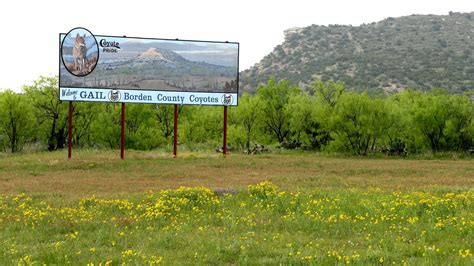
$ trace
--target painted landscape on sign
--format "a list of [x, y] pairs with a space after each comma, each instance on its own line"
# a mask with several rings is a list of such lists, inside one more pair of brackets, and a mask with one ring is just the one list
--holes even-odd
[[64, 65], [60, 63], [60, 87], [76, 87], [114, 89], [126, 89], [172, 91], [201, 92], [215, 92], [236, 93], [238, 89], [238, 43], [228, 43], [172, 40], [129, 38], [123, 38], [103, 36], [95, 36], [99, 44], [99, 59], [96, 67], [92, 73], [85, 77], [77, 77], [72, 75], [66, 70]]

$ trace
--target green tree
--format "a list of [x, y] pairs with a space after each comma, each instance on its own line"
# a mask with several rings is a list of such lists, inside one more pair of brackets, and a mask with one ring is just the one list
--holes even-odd
[[284, 142], [287, 139], [290, 132], [289, 119], [285, 110], [291, 95], [297, 94], [300, 90], [298, 87], [294, 86], [287, 80], [282, 80], [278, 82], [273, 78], [271, 78], [266, 85], [261, 85], [257, 90], [257, 94], [261, 100], [263, 119], [267, 129], [278, 141], [280, 143]]
[[343, 94], [335, 106], [334, 114], [331, 120], [331, 126], [335, 139], [340, 142], [347, 151], [360, 155], [365, 155], [376, 147], [377, 141], [381, 138], [384, 131], [390, 126], [388, 123], [388, 113], [385, 107], [385, 103], [380, 99], [371, 99], [366, 93], [360, 94], [351, 92]]
[[448, 137], [448, 143], [452, 144], [448, 148], [458, 150], [462, 150], [466, 151], [474, 147], [474, 103], [466, 97], [453, 95], [450, 100], [451, 104], [450, 113], [450, 118], [447, 123], [446, 131], [445, 132]]
[[111, 103], [107, 103], [102, 105], [98, 113], [96, 118], [91, 125], [91, 136], [93, 145], [97, 145], [103, 147], [107, 147], [111, 149], [119, 148], [121, 139], [121, 108], [120, 104]]
[[[174, 130], [174, 106], [172, 105], [161, 105], [156, 104], [154, 110], [154, 114], [159, 128], [162, 135], [165, 139], [169, 139], [173, 134]], [[179, 116], [184, 108], [183, 106], [179, 106], [178, 111], [178, 121], [180, 121]]]
[[254, 137], [256, 127], [258, 126], [258, 122], [261, 117], [261, 104], [260, 100], [258, 96], [253, 96], [245, 92], [239, 99], [239, 106], [235, 110], [235, 117], [236, 123], [241, 125], [243, 127], [245, 135], [245, 148], [247, 153], [250, 154], [251, 151], [250, 146], [251, 141]]
[[388, 112], [387, 121], [390, 126], [387, 129], [384, 133], [385, 137], [383, 141], [384, 146], [382, 148], [383, 150], [391, 155], [406, 155], [409, 150], [416, 151], [413, 130], [410, 129], [411, 127], [409, 112], [413, 101], [409, 102], [410, 98], [405, 97], [407, 93], [398, 93], [393, 95], [385, 101]]
[[223, 127], [223, 111], [222, 107], [206, 106], [188, 106], [182, 113], [180, 121], [182, 122], [180, 128], [180, 139], [190, 144], [193, 143], [205, 143], [215, 145], [221, 142]]
[[26, 100], [24, 95], [18, 94], [10, 90], [0, 93], [0, 135], [6, 135], [6, 145], [12, 153], [16, 152], [22, 149], [23, 144], [31, 137], [31, 133], [34, 129], [30, 105]]
[[79, 146], [84, 146], [85, 144], [94, 145], [91, 142], [91, 136], [92, 132], [91, 127], [94, 122], [97, 118], [98, 114], [102, 111], [100, 103], [75, 102], [73, 105], [73, 119], [72, 124], [73, 128], [72, 132], [73, 140], [74, 145]]
[[412, 111], [413, 119], [413, 124], [424, 139], [433, 152], [445, 150], [467, 150], [473, 143], [471, 130], [473, 118], [472, 104], [466, 96], [452, 96], [448, 95], [444, 92], [438, 90], [429, 93], [420, 95], [416, 100]]
[[388, 144], [390, 149], [394, 152], [398, 148], [406, 147], [406, 151], [410, 153], [418, 153], [423, 152], [426, 147], [426, 142], [424, 137], [416, 125], [414, 120], [417, 109], [417, 101], [425, 96], [426, 94], [420, 91], [412, 90], [407, 90], [402, 92], [393, 94], [387, 101], [387, 105], [390, 111], [390, 118], [391, 126], [387, 132]]
[[312, 102], [312, 106], [308, 106], [311, 111], [311, 116], [307, 123], [305, 127], [305, 134], [307, 138], [311, 148], [316, 149], [320, 149], [327, 145], [332, 139], [330, 135], [330, 131], [329, 124], [332, 113], [329, 108], [326, 107], [319, 104], [317, 100], [313, 99]]
[[340, 81], [339, 82], [335, 82], [331, 80], [324, 82], [320, 80], [313, 81], [312, 88], [314, 93], [316, 97], [321, 103], [330, 107], [334, 107], [341, 96], [346, 90], [344, 82]]
[[24, 86], [24, 90], [28, 98], [32, 100], [35, 115], [38, 124], [42, 130], [40, 138], [46, 138], [47, 146], [50, 151], [63, 148], [66, 142], [67, 130], [66, 126], [68, 117], [67, 108], [67, 104], [63, 103], [59, 100], [58, 77], [46, 77], [42, 76], [34, 82], [32, 86]]
[[329, 143], [332, 139], [330, 132], [330, 124], [331, 118], [334, 114], [335, 105], [336, 105], [341, 97], [346, 92], [346, 87], [345, 83], [341, 81], [335, 82], [331, 80], [325, 81], [317, 80], [313, 82], [311, 89], [314, 96], [314, 102], [312, 110], [312, 116], [311, 125], [307, 127], [306, 131], [311, 140], [310, 143], [313, 148], [320, 149]]
[[154, 117], [154, 105], [136, 104], [127, 104], [125, 125], [126, 127], [126, 144], [127, 148], [143, 150], [149, 150], [157, 147], [165, 142], [163, 137], [159, 133], [157, 122]]
[[311, 126], [312, 123], [310, 121], [312, 118], [312, 107], [313, 105], [310, 97], [306, 93], [301, 92], [301, 93], [290, 96], [288, 103], [285, 107], [285, 112], [287, 115], [289, 122], [289, 128], [291, 136], [293, 136], [295, 141], [298, 146], [301, 144], [301, 138], [305, 133], [307, 128]]

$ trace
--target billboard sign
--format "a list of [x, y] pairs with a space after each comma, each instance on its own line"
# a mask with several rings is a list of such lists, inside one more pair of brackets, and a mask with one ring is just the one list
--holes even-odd
[[65, 34], [60, 34], [60, 61], [59, 74], [60, 100], [69, 101], [83, 101], [169, 104], [216, 105], [237, 106], [239, 55], [239, 43], [141, 38], [94, 35], [84, 28], [76, 28]]

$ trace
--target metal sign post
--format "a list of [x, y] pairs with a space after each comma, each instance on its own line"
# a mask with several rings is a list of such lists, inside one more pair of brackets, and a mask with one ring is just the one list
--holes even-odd
[[227, 152], [227, 106], [224, 106], [224, 117], [223, 134], [223, 155], [226, 156]]
[[178, 131], [178, 105], [174, 105], [174, 131], [173, 148], [173, 157], [176, 158], [177, 156], [177, 149]]
[[68, 125], [68, 160], [70, 160], [72, 156], [72, 121], [73, 105], [71, 101], [69, 101], [69, 108]]
[[122, 103], [121, 114], [121, 159], [124, 159], [125, 143], [125, 103]]

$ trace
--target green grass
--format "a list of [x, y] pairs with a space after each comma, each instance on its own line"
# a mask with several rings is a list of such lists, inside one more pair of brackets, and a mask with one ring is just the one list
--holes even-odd
[[[216, 154], [202, 153], [185, 153], [173, 160], [169, 155], [155, 152], [127, 152], [127, 160], [119, 160], [117, 152], [107, 151], [78, 150], [71, 161], [66, 161], [64, 152], [0, 156], [0, 265], [63, 264], [149, 264], [160, 263], [173, 265], [206, 264], [312, 264], [322, 265], [345, 264], [473, 265], [474, 261], [474, 173], [472, 160], [431, 160], [376, 158], [330, 157], [312, 153], [289, 153], [255, 156], [231, 155], [226, 158]], [[196, 188], [177, 188], [180, 184]]]

